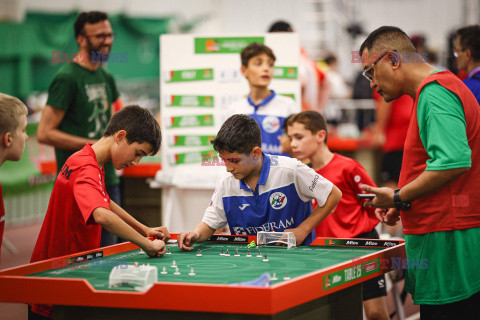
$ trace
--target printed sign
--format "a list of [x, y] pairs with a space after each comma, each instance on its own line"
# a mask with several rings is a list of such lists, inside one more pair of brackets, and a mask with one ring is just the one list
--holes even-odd
[[213, 115], [209, 114], [207, 115], [196, 115], [180, 116], [176, 116], [167, 118], [167, 128], [177, 128], [200, 127], [204, 127], [213, 126], [214, 122]]
[[210, 140], [216, 137], [212, 135], [201, 135], [199, 136], [195, 135], [173, 135], [169, 137], [169, 145], [172, 146], [211, 146], [210, 141]]
[[297, 67], [287, 67], [289, 66], [283, 67], [279, 66], [275, 66], [274, 69], [274, 78], [277, 79], [296, 79], [298, 78], [298, 74]]
[[201, 81], [208, 80], [213, 80], [214, 78], [213, 73], [213, 69], [209, 68], [205, 69], [199, 69], [177, 70], [170, 70], [165, 73], [165, 80], [167, 83], [178, 82]]
[[248, 45], [255, 42], [264, 44], [264, 37], [210, 37], [208, 38], [195, 38], [195, 54], [222, 53], [222, 54], [229, 53], [234, 53], [238, 54]]
[[323, 277], [323, 289], [326, 290], [331, 289], [349, 282], [366, 276], [381, 270], [380, 258], [376, 258], [376, 259], [359, 264], [351, 267], [328, 274]]
[[208, 96], [186, 95], [169, 95], [165, 97], [166, 101], [166, 106], [169, 107], [214, 107], [214, 96]]
[[171, 165], [189, 164], [196, 163], [201, 163], [204, 158], [208, 157], [212, 157], [216, 152], [212, 150], [207, 151], [191, 152], [181, 153], [171, 154], [169, 157], [169, 161]]

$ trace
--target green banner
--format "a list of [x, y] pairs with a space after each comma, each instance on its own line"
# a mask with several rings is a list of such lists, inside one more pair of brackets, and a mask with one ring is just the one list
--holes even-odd
[[280, 93], [280, 95], [289, 97], [293, 99], [295, 101], [296, 101], [295, 94], [291, 93]]
[[169, 128], [174, 128], [197, 127], [205, 127], [214, 125], [214, 119], [212, 113], [207, 115], [198, 115], [180, 116], [170, 117], [167, 126]]
[[222, 37], [214, 38], [195, 38], [195, 54], [216, 53], [234, 53], [238, 54], [248, 45], [254, 42], [260, 43], [264, 44], [264, 37]]
[[215, 151], [211, 150], [207, 151], [201, 151], [193, 152], [181, 153], [173, 154], [169, 156], [169, 161], [171, 165], [191, 164], [198, 163], [198, 164], [202, 163], [203, 159], [213, 157], [216, 153]]
[[211, 135], [212, 136], [204, 135], [199, 136], [197, 135], [173, 135], [169, 137], [169, 142], [170, 146], [211, 146], [210, 141], [211, 140], [215, 138], [215, 136]]
[[276, 66], [274, 68], [274, 78], [277, 79], [297, 79], [298, 77], [298, 72], [297, 67], [289, 66], [284, 67]]
[[214, 96], [206, 96], [186, 95], [172, 95], [168, 96], [167, 95], [166, 104], [167, 107], [214, 107]]
[[357, 265], [325, 275], [323, 278], [323, 290], [331, 289], [349, 282], [366, 276], [381, 270], [380, 258], [376, 258], [376, 259]]
[[208, 68], [206, 69], [199, 69], [177, 70], [173, 70], [167, 71], [166, 76], [166, 82], [168, 83], [177, 82], [198, 81], [213, 80], [214, 76], [213, 75], [213, 68]]

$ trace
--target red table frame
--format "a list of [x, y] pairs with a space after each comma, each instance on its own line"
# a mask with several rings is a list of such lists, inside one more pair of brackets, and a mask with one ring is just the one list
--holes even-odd
[[[395, 241], [398, 245], [352, 260], [313, 272], [267, 287], [246, 287], [212, 284], [176, 283], [157, 282], [148, 292], [123, 292], [117, 291], [95, 290], [86, 279], [46, 278], [25, 276], [47, 270], [66, 266], [69, 259], [90, 253], [103, 252], [103, 257], [130, 250], [139, 249], [135, 244], [125, 243], [67, 256], [56, 258], [0, 271], [0, 301], [6, 302], [103, 307], [207, 312], [267, 315], [273, 315], [357, 284], [390, 271], [392, 267], [391, 258], [406, 258], [405, 250], [403, 241]], [[361, 264], [376, 258], [382, 259], [382, 266], [379, 271], [330, 289], [323, 290], [323, 279], [325, 275]], [[329, 238], [317, 238], [311, 245], [329, 245]], [[247, 296], [249, 303], [239, 303], [235, 297]], [[208, 297], [208, 299], [190, 299], [200, 295]], [[393, 243], [393, 241], [372, 239], [372, 241]], [[253, 236], [249, 236], [249, 242], [257, 238]]]

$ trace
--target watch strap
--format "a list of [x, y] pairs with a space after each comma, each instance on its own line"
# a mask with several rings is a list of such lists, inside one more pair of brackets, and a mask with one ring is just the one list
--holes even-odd
[[407, 210], [411, 208], [411, 203], [407, 202], [403, 202], [400, 198], [399, 194], [400, 190], [400, 188], [394, 190], [394, 194], [393, 198], [396, 210]]

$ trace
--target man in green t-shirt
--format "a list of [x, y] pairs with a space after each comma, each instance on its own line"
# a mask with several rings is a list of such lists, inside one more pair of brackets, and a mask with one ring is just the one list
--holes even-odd
[[480, 302], [480, 256], [477, 251], [480, 240], [480, 149], [480, 106], [471, 92], [455, 75], [448, 71], [440, 71], [429, 65], [415, 49], [407, 35], [400, 28], [386, 26], [373, 31], [361, 45], [360, 52], [364, 76], [369, 79], [371, 85], [388, 103], [404, 95], [409, 95], [415, 101], [405, 143], [403, 159], [399, 182], [399, 189], [379, 188], [364, 185], [362, 189], [375, 194], [375, 198], [364, 203], [378, 208], [376, 214], [379, 220], [393, 226], [401, 217], [404, 231], [407, 261], [402, 263], [406, 270], [405, 289], [412, 294], [414, 302], [420, 305], [420, 319], [466, 319], [477, 313], [476, 309]]
[[[72, 62], [66, 64], [60, 69], [49, 88], [47, 102], [38, 127], [37, 137], [39, 142], [54, 146], [57, 163], [57, 173], [60, 171], [68, 157], [82, 148], [88, 143], [95, 143], [102, 135], [109, 121], [113, 111], [121, 108], [121, 101], [113, 76], [102, 67], [102, 62], [107, 61], [114, 39], [114, 34], [107, 13], [93, 11], [80, 13], [74, 24], [74, 31], [79, 50]], [[120, 196], [119, 179], [111, 162], [104, 166], [105, 174], [105, 182], [109, 196], [116, 203], [120, 205]], [[116, 237], [103, 230], [101, 246], [114, 244], [118, 241]]]

